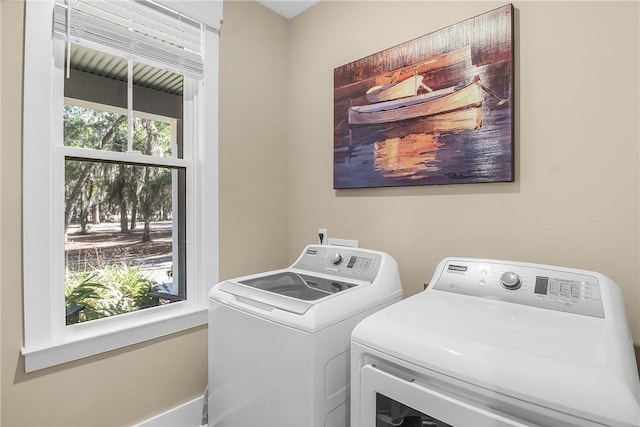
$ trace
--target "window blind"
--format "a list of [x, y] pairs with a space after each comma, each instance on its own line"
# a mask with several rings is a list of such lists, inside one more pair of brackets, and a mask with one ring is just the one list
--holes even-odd
[[149, 0], [54, 0], [53, 27], [54, 36], [72, 43], [105, 50], [113, 54], [142, 62], [198, 79], [203, 77], [203, 24], [171, 9]]

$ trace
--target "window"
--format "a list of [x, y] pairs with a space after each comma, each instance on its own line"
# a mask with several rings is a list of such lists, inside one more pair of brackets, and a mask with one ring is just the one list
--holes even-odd
[[24, 232], [25, 368], [29, 372], [207, 323], [207, 291], [217, 280], [217, 28], [221, 15], [221, 2], [208, 1], [207, 17], [209, 27], [160, 3], [143, 0], [97, 2], [93, 0], [27, 2], [25, 45], [24, 114]]
[[[64, 170], [65, 300], [66, 325], [89, 321], [186, 300], [187, 296], [186, 275], [186, 208], [187, 176], [190, 172], [190, 163], [181, 162], [184, 158], [182, 127], [184, 77], [179, 74], [139, 63], [82, 46], [73, 45], [66, 52], [70, 57], [66, 62], [70, 70], [64, 80], [63, 135]], [[140, 163], [140, 154], [145, 155], [144, 164]]]

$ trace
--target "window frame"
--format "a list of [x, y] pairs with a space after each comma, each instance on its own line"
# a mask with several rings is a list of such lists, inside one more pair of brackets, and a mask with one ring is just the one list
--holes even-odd
[[[186, 209], [187, 269], [187, 300], [74, 325], [66, 325], [64, 311], [64, 232], [61, 220], [64, 210], [64, 157], [82, 150], [80, 157], [90, 158], [89, 150], [63, 146], [62, 138], [64, 91], [64, 42], [52, 38], [53, 2], [26, 1], [25, 31], [23, 138], [23, 261], [24, 299], [24, 343], [25, 371], [29, 372], [94, 355], [206, 324], [208, 320], [208, 291], [218, 280], [218, 118], [218, 33], [208, 26], [205, 32], [205, 49], [204, 78], [201, 82], [185, 77], [183, 134], [184, 148], [183, 159], [167, 159], [167, 165], [187, 167]], [[113, 156], [113, 160], [149, 164], [148, 156], [137, 153], [102, 153], [99, 158]], [[162, 166], [163, 158], [154, 158], [154, 164]], [[52, 277], [62, 277], [62, 281], [52, 281]]]

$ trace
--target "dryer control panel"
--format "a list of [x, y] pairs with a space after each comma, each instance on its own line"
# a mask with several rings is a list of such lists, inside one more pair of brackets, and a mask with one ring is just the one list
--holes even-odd
[[511, 264], [487, 260], [449, 259], [444, 265], [437, 280], [433, 285], [433, 289], [501, 301], [595, 317], [605, 318], [599, 281], [596, 277], [571, 271], [517, 263]]
[[291, 268], [332, 275], [348, 279], [353, 279], [373, 282], [377, 276], [382, 262], [382, 256], [378, 253], [345, 247], [326, 245], [317, 245], [307, 247], [301, 256]]

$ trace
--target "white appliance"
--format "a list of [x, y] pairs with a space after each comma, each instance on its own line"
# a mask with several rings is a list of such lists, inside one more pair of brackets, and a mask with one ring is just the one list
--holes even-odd
[[616, 284], [599, 273], [558, 267], [503, 261], [448, 257], [439, 264], [427, 289], [363, 320], [354, 330], [352, 336], [352, 385], [351, 416], [352, 426], [522, 426], [636, 426], [640, 424], [640, 388], [635, 358], [621, 294]]
[[311, 245], [306, 247], [295, 263], [289, 268], [247, 276], [218, 283], [209, 294], [209, 424], [213, 426], [347, 426], [349, 422], [350, 335], [355, 325], [368, 315], [403, 298], [397, 263], [389, 254], [371, 250], [332, 246]]

